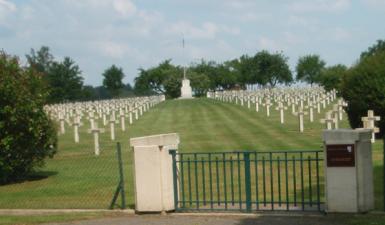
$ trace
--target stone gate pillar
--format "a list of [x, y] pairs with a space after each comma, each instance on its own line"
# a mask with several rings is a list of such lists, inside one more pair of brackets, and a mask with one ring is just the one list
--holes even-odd
[[325, 158], [325, 210], [328, 212], [366, 212], [374, 208], [373, 173], [372, 157], [371, 134], [371, 130], [358, 130], [338, 129], [336, 130], [324, 130], [323, 135]]
[[173, 210], [175, 209], [174, 202], [173, 176], [172, 163], [172, 157], [169, 153], [169, 150], [173, 149], [177, 150], [179, 142], [179, 135], [175, 133], [170, 133], [143, 137], [133, 138], [130, 139], [130, 146], [133, 147], [134, 155], [134, 175], [135, 197], [135, 209], [139, 212], [163, 212]]

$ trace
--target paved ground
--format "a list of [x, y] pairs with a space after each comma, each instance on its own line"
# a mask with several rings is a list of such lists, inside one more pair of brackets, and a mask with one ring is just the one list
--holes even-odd
[[50, 223], [50, 225], [124, 225], [196, 225], [268, 225], [338, 225], [345, 224], [340, 221], [334, 219], [329, 216], [317, 215], [302, 215], [298, 216], [282, 215], [283, 216], [261, 215], [177, 215], [129, 215], [121, 217], [107, 218], [73, 222], [67, 223]]

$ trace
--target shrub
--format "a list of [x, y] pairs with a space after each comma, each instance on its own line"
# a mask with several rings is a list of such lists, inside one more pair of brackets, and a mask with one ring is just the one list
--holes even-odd
[[57, 140], [56, 133], [53, 124], [46, 115], [43, 108], [47, 94], [41, 75], [31, 69], [21, 68], [17, 58], [6, 55], [4, 52], [0, 52], [0, 183], [2, 184], [24, 178], [35, 168], [44, 165], [44, 160], [47, 156], [52, 157], [56, 152], [56, 144]]
[[340, 93], [341, 92], [342, 97], [348, 102], [347, 112], [350, 124], [353, 128], [362, 127], [361, 117], [366, 115], [368, 110], [374, 110], [375, 115], [381, 116], [381, 120], [379, 124], [381, 135], [384, 133], [385, 129], [385, 52], [379, 52], [377, 53], [363, 58], [345, 74], [342, 80]]

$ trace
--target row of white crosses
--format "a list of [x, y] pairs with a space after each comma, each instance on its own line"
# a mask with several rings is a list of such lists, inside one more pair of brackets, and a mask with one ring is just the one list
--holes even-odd
[[[74, 142], [78, 144], [80, 140], [79, 135], [79, 127], [85, 124], [81, 122], [88, 119], [90, 129], [88, 129], [88, 133], [92, 134], [94, 138], [94, 150], [96, 155], [100, 155], [99, 138], [99, 134], [105, 132], [109, 127], [110, 137], [111, 140], [115, 140], [115, 125], [120, 123], [121, 132], [126, 132], [126, 117], [130, 125], [152, 107], [166, 99], [164, 95], [159, 96], [153, 96], [107, 100], [82, 102], [76, 102], [70, 103], [49, 105], [45, 106], [46, 113], [54, 120], [58, 121], [60, 126], [59, 134], [65, 134], [65, 125], [73, 126], [74, 132]], [[102, 127], [99, 129], [98, 122], [100, 118], [102, 121]]]
[[326, 112], [325, 117], [319, 121], [324, 124], [326, 124], [326, 129], [330, 130], [333, 129], [338, 129], [339, 127], [339, 120], [340, 122], [343, 118], [343, 108], [347, 106], [347, 103], [345, 102], [341, 99], [339, 99], [337, 103], [333, 105], [332, 110]]
[[299, 88], [285, 87], [284, 88], [262, 89], [251, 91], [246, 91], [242, 90], [236, 91], [224, 91], [208, 92], [207, 97], [221, 101], [239, 104], [242, 106], [247, 106], [247, 108], [251, 109], [252, 105], [255, 105], [255, 111], [259, 113], [261, 106], [265, 107], [266, 117], [270, 116], [272, 107], [279, 111], [281, 125], [285, 123], [285, 111], [290, 108], [293, 115], [297, 116], [300, 132], [304, 132], [304, 127], [305, 115], [309, 115], [309, 121], [313, 122], [315, 113], [320, 114], [322, 109], [325, 109], [330, 104], [336, 100], [336, 91], [334, 90], [327, 92], [322, 87], [315, 87], [309, 88], [303, 87]]

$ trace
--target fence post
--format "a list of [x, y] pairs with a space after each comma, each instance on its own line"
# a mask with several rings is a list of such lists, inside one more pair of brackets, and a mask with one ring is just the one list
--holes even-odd
[[245, 182], [246, 203], [246, 210], [247, 212], [251, 212], [251, 189], [250, 172], [250, 153], [248, 152], [244, 152], [244, 156]]
[[121, 147], [120, 142], [117, 142], [117, 154], [119, 166], [120, 183], [121, 199], [121, 204], [122, 204], [121, 208], [124, 209], [126, 208], [125, 195], [124, 180], [123, 165], [121, 153]]
[[109, 209], [113, 209], [117, 199], [119, 195], [119, 192], [121, 195], [121, 208], [124, 209], [126, 208], [125, 196], [124, 185], [123, 166], [121, 154], [121, 149], [120, 142], [117, 142], [117, 153], [119, 172], [119, 181], [115, 192], [111, 202], [110, 205]]
[[173, 175], [173, 179], [174, 197], [174, 201], [175, 211], [179, 210], [178, 209], [178, 191], [177, 174], [177, 169], [176, 154], [176, 150], [169, 150], [169, 154], [173, 155], [172, 156], [172, 161]]

